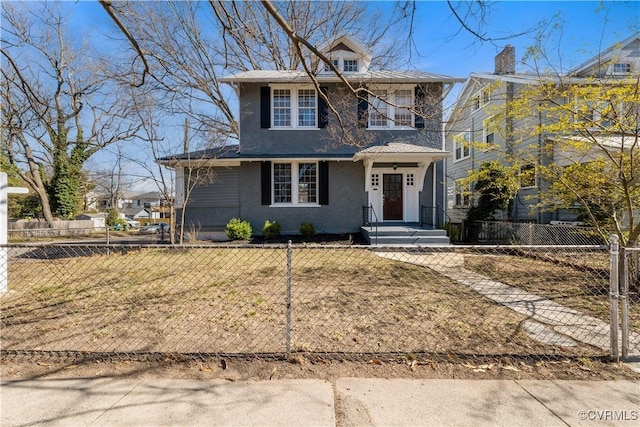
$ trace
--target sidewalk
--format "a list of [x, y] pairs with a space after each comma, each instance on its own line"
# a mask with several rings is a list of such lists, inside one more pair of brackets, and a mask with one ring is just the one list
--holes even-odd
[[467, 425], [480, 426], [567, 426], [637, 426], [640, 422], [640, 381], [547, 381], [525, 380], [435, 380], [340, 378], [334, 384], [321, 380], [289, 380], [228, 382], [223, 380], [129, 379], [98, 378], [46, 379], [4, 382], [0, 385], [1, 423], [2, 427], [36, 425], [79, 426], [162, 426], [239, 425], [272, 426], [362, 426], [374, 425], [433, 426]]

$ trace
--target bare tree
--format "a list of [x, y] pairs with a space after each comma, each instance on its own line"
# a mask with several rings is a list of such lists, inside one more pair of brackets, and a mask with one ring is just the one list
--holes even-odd
[[109, 60], [95, 58], [89, 44], [70, 39], [67, 26], [68, 20], [57, 3], [20, 4], [4, 2], [2, 6], [3, 26], [1, 54], [5, 64], [2, 68], [2, 131], [11, 164], [16, 165], [22, 177], [39, 197], [45, 219], [50, 224], [55, 217], [72, 218], [80, 206], [79, 193], [83, 164], [95, 153], [111, 144], [133, 138], [139, 125], [129, 120], [128, 116], [131, 106], [127, 104], [127, 99], [110, 77]]
[[[122, 148], [119, 145], [116, 147], [117, 151], [116, 161], [110, 165], [104, 165], [99, 169], [93, 170], [89, 173], [89, 177], [94, 189], [98, 191], [101, 195], [108, 197], [112, 208], [117, 208], [119, 200], [131, 189], [132, 185], [131, 179], [124, 173], [123, 162], [125, 158]], [[109, 169], [105, 167], [110, 166]]]

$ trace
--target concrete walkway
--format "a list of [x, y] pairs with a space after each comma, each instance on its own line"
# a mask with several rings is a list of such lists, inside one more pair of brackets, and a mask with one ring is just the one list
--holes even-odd
[[[579, 312], [550, 300], [494, 280], [470, 270], [464, 268], [464, 255], [454, 253], [417, 254], [398, 252], [375, 252], [378, 256], [429, 268], [459, 283], [469, 287], [484, 296], [530, 318], [525, 324], [526, 331], [535, 339], [548, 345], [573, 346], [578, 342], [590, 345], [606, 351], [610, 350], [610, 328], [609, 324], [591, 316]], [[640, 352], [640, 334], [631, 332], [629, 338], [630, 355]]]
[[255, 382], [212, 380], [80, 378], [70, 379], [43, 378], [23, 381], [5, 382], [0, 385], [1, 411], [0, 424], [4, 427], [33, 426], [196, 426], [204, 425], [247, 426], [450, 426], [457, 425], [490, 426], [634, 426], [640, 423], [640, 383], [632, 381], [433, 380], [342, 378], [333, 383], [319, 380], [280, 380]]

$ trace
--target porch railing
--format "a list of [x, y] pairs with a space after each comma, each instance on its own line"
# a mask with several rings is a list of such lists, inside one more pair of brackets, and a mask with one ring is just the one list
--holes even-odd
[[435, 206], [427, 206], [421, 205], [420, 214], [420, 226], [430, 226], [435, 228], [439, 228], [445, 225], [446, 222], [451, 222], [450, 218], [443, 207], [438, 204]]
[[379, 220], [371, 203], [369, 206], [363, 206], [363, 226], [368, 227], [373, 231], [375, 228], [374, 238], [375, 244], [377, 244], [378, 236], [378, 224]]

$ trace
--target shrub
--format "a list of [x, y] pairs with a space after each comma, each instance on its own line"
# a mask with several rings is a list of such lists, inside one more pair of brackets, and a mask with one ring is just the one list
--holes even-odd
[[249, 239], [252, 233], [252, 229], [250, 223], [246, 221], [236, 218], [232, 218], [226, 226], [225, 233], [229, 239], [234, 240], [238, 240]]
[[107, 211], [107, 215], [105, 219], [105, 221], [106, 225], [111, 227], [116, 225], [120, 223], [120, 215], [118, 210], [116, 209], [108, 209]]
[[301, 223], [300, 226], [299, 230], [301, 235], [305, 237], [310, 237], [314, 235], [315, 235], [316, 231], [314, 226], [313, 223]]
[[282, 228], [280, 224], [276, 221], [270, 222], [272, 221], [266, 220], [262, 232], [263, 230], [263, 235], [265, 239], [270, 239], [278, 236], [281, 234]]

